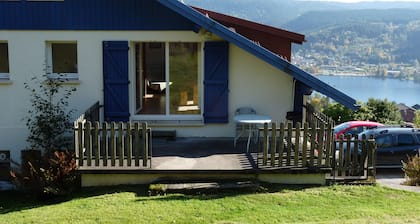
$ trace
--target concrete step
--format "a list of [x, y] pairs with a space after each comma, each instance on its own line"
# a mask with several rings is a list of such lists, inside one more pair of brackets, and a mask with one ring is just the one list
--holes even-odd
[[260, 185], [257, 180], [240, 180], [234, 181], [231, 180], [227, 181], [217, 181], [199, 182], [201, 181], [193, 182], [182, 182], [182, 181], [170, 183], [166, 183], [166, 182], [150, 184], [149, 187], [149, 195], [160, 195], [168, 193], [182, 193], [186, 194], [209, 193], [216, 193], [216, 192], [232, 190], [239, 191], [254, 191], [259, 189]]

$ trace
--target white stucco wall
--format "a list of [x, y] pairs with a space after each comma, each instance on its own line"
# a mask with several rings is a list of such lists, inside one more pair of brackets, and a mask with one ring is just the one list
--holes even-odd
[[[19, 161], [21, 150], [26, 148], [27, 129], [23, 120], [29, 109], [29, 93], [24, 88], [24, 83], [30, 80], [35, 75], [45, 74], [46, 41], [76, 41], [78, 48], [78, 67], [80, 83], [74, 85], [78, 90], [73, 95], [70, 101], [70, 107], [76, 109], [75, 118], [99, 99], [102, 104], [103, 99], [102, 90], [102, 42], [113, 40], [144, 41], [204, 41], [204, 36], [192, 32], [110, 31], [0, 31], [0, 41], [7, 41], [9, 48], [10, 78], [11, 82], [6, 84], [0, 84], [0, 150], [12, 150], [12, 160]], [[269, 115], [276, 121], [284, 121], [287, 112], [293, 109], [293, 78], [235, 46], [231, 44], [230, 48], [229, 81], [229, 106], [230, 120], [229, 124], [178, 126], [154, 127], [158, 129], [177, 129], [177, 136], [196, 136], [229, 137], [234, 135], [233, 113], [235, 109], [241, 106], [250, 106], [255, 108], [258, 113]], [[133, 98], [129, 101], [134, 103]]]

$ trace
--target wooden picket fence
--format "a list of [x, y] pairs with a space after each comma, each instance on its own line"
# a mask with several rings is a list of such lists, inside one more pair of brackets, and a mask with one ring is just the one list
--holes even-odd
[[110, 169], [121, 168], [130, 168], [151, 167], [152, 148], [151, 141], [151, 130], [146, 123], [137, 123], [94, 122], [86, 121], [83, 115], [74, 122], [76, 160], [79, 169], [90, 168]]
[[[278, 124], [276, 123], [266, 124], [258, 130], [261, 141], [259, 145], [261, 149], [258, 156], [259, 160], [259, 168], [264, 169], [270, 168], [277, 169], [281, 168], [284, 169], [290, 168], [291, 169], [314, 169], [318, 170], [323, 168], [331, 170], [331, 176], [337, 177], [362, 176], [374, 175], [375, 163], [375, 143], [373, 138], [353, 139], [349, 136], [345, 139], [341, 136], [341, 140], [336, 140], [334, 135], [332, 123], [326, 125], [322, 123], [317, 127], [311, 127], [307, 122], [302, 126], [299, 122], [293, 127], [291, 123], [286, 124], [282, 123]], [[354, 147], [351, 151], [345, 149]], [[351, 153], [353, 150], [360, 153]]]
[[[348, 177], [354, 177], [358, 176], [363, 177], [374, 177], [376, 168], [375, 167], [376, 160], [375, 156], [376, 144], [373, 136], [368, 137], [363, 134], [362, 139], [358, 139], [357, 135], [353, 136], [349, 135], [344, 138], [344, 136], [340, 136], [340, 139], [336, 141], [335, 147], [336, 154], [334, 158], [335, 166], [332, 175], [335, 179], [345, 179]], [[351, 148], [351, 151], [346, 149]]]

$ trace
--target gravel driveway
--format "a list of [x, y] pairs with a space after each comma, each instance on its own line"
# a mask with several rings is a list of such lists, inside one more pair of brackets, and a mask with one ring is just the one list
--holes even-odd
[[378, 169], [377, 172], [376, 179], [377, 183], [387, 187], [402, 190], [411, 191], [420, 193], [420, 186], [409, 186], [401, 184], [405, 181], [405, 180], [403, 172], [399, 169]]

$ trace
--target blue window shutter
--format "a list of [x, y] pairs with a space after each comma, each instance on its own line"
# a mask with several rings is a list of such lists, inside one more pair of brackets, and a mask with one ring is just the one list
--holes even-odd
[[104, 117], [105, 121], [128, 121], [130, 116], [129, 111], [129, 92], [128, 87], [129, 83], [128, 76], [128, 41], [103, 41], [103, 68], [104, 90]]
[[228, 78], [229, 74], [228, 70], [229, 66], [229, 42], [206, 42], [204, 50], [205, 51], [204, 74], [204, 123], [228, 123]]

